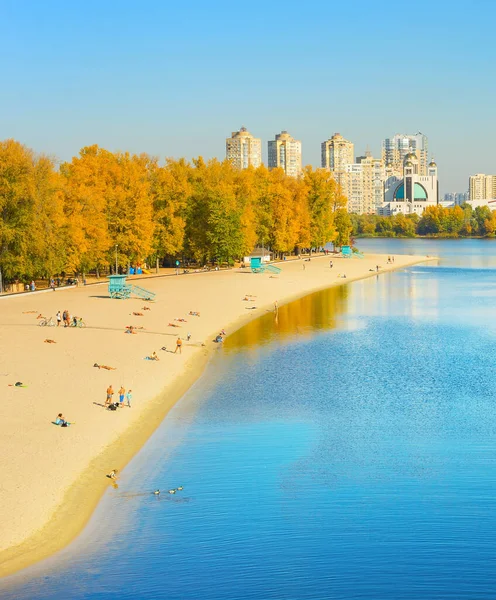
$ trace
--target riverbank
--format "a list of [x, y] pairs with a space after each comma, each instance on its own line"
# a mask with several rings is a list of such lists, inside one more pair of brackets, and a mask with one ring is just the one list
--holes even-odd
[[[363, 260], [326, 257], [283, 263], [280, 276], [255, 275], [247, 270], [215, 272], [151, 279], [141, 284], [157, 294], [155, 303], [146, 303], [141, 300], [115, 301], [108, 298], [106, 286], [95, 286], [6, 299], [2, 304], [0, 338], [3, 349], [0, 366], [0, 385], [4, 386], [4, 400], [0, 408], [3, 460], [0, 469], [3, 508], [0, 519], [0, 576], [12, 573], [51, 554], [69, 543], [81, 531], [110, 481], [104, 475], [114, 468], [122, 469], [156, 428], [173, 405], [200, 375], [216, 345], [211, 341], [222, 327], [229, 333], [274, 307], [276, 299], [279, 305], [324, 288], [375, 275], [378, 264], [381, 272], [426, 261], [428, 257], [396, 256], [395, 264], [386, 264], [386, 256], [369, 255]], [[43, 328], [37, 326], [37, 314], [49, 316], [65, 309], [84, 318], [88, 325], [86, 329]], [[132, 407], [112, 412], [104, 409], [105, 391], [109, 384], [133, 390]], [[61, 429], [51, 423], [60, 412], [75, 425]], [[186, 338], [189, 331], [192, 340], [183, 342], [182, 354], [174, 353], [177, 337]], [[124, 335], [126, 325], [145, 327], [135, 335]], [[143, 360], [155, 350], [159, 356], [159, 362]], [[95, 363], [113, 366], [115, 371], [94, 368]], [[17, 381], [23, 382], [27, 387], [12, 386]], [[44, 339], [54, 339], [55, 344], [44, 343]], [[189, 316], [190, 311], [198, 312], [200, 316]], [[253, 301], [243, 299], [252, 294]]]

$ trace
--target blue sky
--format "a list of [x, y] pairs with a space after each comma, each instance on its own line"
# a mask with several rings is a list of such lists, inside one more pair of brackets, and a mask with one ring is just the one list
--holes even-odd
[[265, 143], [284, 128], [303, 143], [303, 163], [320, 166], [320, 143], [337, 131], [355, 143], [356, 154], [362, 154], [367, 146], [378, 156], [383, 138], [396, 133], [425, 132], [438, 165], [441, 191], [465, 191], [469, 175], [476, 172], [496, 173], [495, 77], [496, 50], [491, 27], [496, 16], [496, 3], [484, 0], [415, 2], [317, 1], [186, 2], [106, 0], [64, 1], [0, 0], [0, 139], [12, 137], [39, 151], [67, 160], [84, 146], [96, 143], [111, 150], [145, 152], [162, 157], [225, 157], [225, 138], [244, 125]]

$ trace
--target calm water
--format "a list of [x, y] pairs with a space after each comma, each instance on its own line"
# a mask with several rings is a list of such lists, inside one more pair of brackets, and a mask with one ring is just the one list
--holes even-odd
[[[0, 584], [1, 599], [242, 599], [496, 599], [496, 426], [494, 365], [496, 354], [496, 242], [488, 241], [363, 240], [358, 246], [365, 251], [440, 255], [440, 265], [422, 265], [317, 294], [280, 309], [277, 321], [271, 313], [230, 337], [203, 378], [178, 404], [156, 434], [124, 472], [119, 490], [110, 489], [83, 535], [63, 553]], [[182, 493], [153, 497], [151, 491], [184, 485]]]

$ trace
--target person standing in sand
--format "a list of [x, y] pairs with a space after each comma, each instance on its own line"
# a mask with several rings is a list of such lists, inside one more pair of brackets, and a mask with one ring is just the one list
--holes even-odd
[[123, 406], [124, 399], [125, 395], [125, 390], [121, 384], [121, 388], [119, 390], [119, 405], [122, 406]]
[[110, 385], [107, 389], [106, 396], [106, 400], [105, 404], [107, 407], [110, 403], [111, 405], [113, 394], [114, 396], [114, 391], [112, 385]]
[[62, 318], [60, 311], [60, 309], [56, 314], [57, 327], [59, 327], [61, 322]]
[[130, 407], [131, 407], [132, 394], [132, 390], [130, 389], [129, 389], [126, 395], [127, 406]]
[[179, 336], [176, 342], [176, 348], [174, 352], [176, 354], [179, 349], [179, 353], [182, 354], [182, 341], [180, 337]]

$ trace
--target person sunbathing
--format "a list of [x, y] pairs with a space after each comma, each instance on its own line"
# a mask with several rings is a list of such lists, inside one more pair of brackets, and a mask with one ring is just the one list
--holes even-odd
[[200, 317], [200, 313], [196, 311], [191, 311], [188, 313], [192, 316], [196, 316]]
[[149, 356], [145, 357], [146, 360], [159, 361], [159, 357], [157, 356], [156, 352], [153, 352], [151, 356]]
[[137, 329], [133, 326], [126, 326], [126, 328], [125, 333], [132, 334], [137, 334], [137, 331], [134, 330]]
[[44, 317], [40, 312], [36, 318], [39, 319], [46, 319], [45, 315]]
[[173, 320], [180, 322], [187, 322], [186, 319], [182, 318], [176, 318]]
[[174, 323], [170, 323], [169, 321], [168, 326], [173, 327], [179, 327], [181, 326]]
[[44, 342], [47, 343], [51, 343], [49, 344], [55, 343], [57, 342], [51, 339], [45, 339]]
[[142, 310], [146, 311], [147, 310], [151, 310], [149, 307], [145, 306], [144, 307], [143, 305]]
[[132, 314], [135, 316], [144, 316], [143, 313], [139, 312], [133, 312]]
[[112, 370], [116, 370], [116, 368], [108, 366], [109, 365], [100, 365], [96, 363], [95, 362], [94, 367], [101, 369]]

